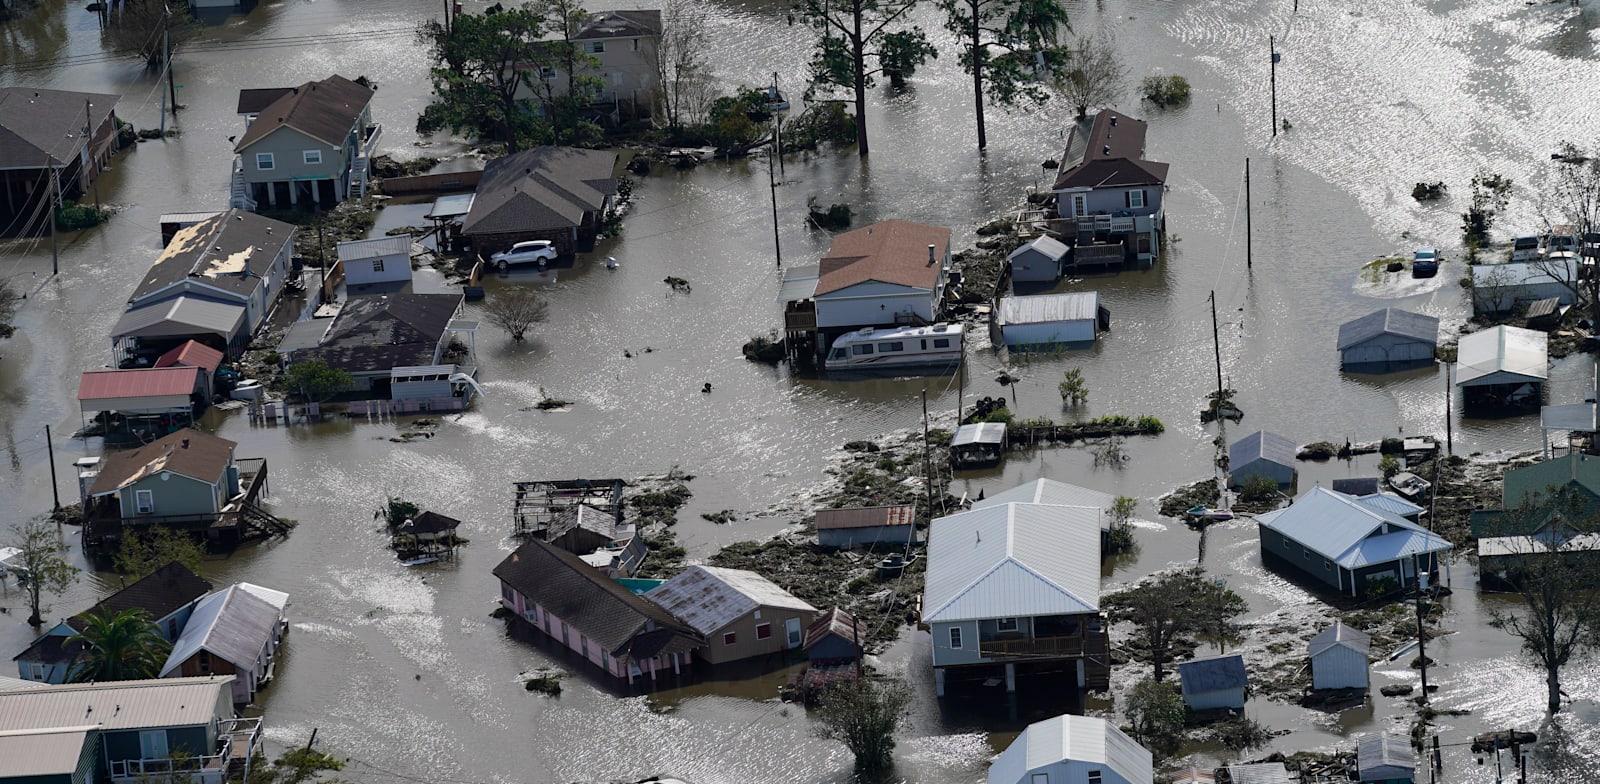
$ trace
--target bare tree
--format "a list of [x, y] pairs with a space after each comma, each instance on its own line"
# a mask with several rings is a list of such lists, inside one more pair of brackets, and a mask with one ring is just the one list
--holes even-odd
[[1057, 77], [1056, 86], [1062, 96], [1073, 107], [1080, 118], [1086, 116], [1090, 108], [1114, 104], [1124, 91], [1126, 70], [1117, 52], [1114, 39], [1108, 31], [1096, 35], [1080, 34], [1060, 53], [1064, 61]]
[[661, 11], [662, 26], [654, 52], [654, 60], [658, 81], [656, 100], [658, 116], [664, 119], [670, 132], [676, 133], [686, 125], [701, 121], [711, 98], [711, 74], [704, 54], [710, 42], [706, 29], [707, 16], [698, 5], [688, 0], [666, 0]]
[[485, 318], [492, 324], [505, 330], [517, 342], [524, 341], [527, 330], [534, 324], [545, 320], [548, 310], [546, 301], [532, 290], [524, 287], [501, 289], [483, 305]]
[[[1570, 142], [1562, 142], [1558, 151], [1553, 157], [1553, 185], [1548, 196], [1553, 200], [1563, 222], [1571, 225], [1581, 235], [1600, 231], [1600, 159], [1592, 159], [1580, 148]], [[1590, 274], [1582, 282], [1583, 293], [1589, 302], [1591, 324], [1600, 325], [1600, 275]], [[1583, 259], [1574, 260], [1581, 265]]]
[[1511, 293], [1510, 286], [1514, 281], [1510, 272], [1504, 265], [1480, 265], [1474, 270], [1481, 270], [1481, 274], [1474, 274], [1472, 278], [1472, 296], [1475, 311], [1483, 310], [1490, 315], [1501, 313], [1510, 309], [1515, 304], [1507, 300]]
[[22, 296], [9, 279], [0, 279], [0, 337], [8, 337], [13, 330], [10, 321], [15, 315]]
[[1504, 536], [1495, 537], [1496, 547], [1506, 553], [1502, 580], [1520, 601], [1518, 608], [1490, 607], [1490, 624], [1521, 640], [1523, 653], [1545, 671], [1549, 712], [1559, 712], [1561, 703], [1560, 670], [1578, 654], [1600, 646], [1600, 591], [1595, 590], [1584, 560], [1583, 541], [1600, 532], [1600, 518], [1584, 514], [1582, 498], [1560, 488], [1552, 488], [1544, 499], [1535, 493], [1504, 514], [1497, 528]]
[[36, 627], [42, 624], [41, 611], [42, 594], [46, 593], [59, 594], [76, 582], [80, 570], [68, 562], [69, 547], [56, 524], [43, 517], [12, 525], [9, 544], [21, 551], [10, 562], [20, 571], [28, 593], [31, 612], [27, 622]]

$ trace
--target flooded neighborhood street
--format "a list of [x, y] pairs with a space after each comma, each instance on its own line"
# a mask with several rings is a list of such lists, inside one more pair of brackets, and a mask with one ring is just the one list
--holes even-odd
[[[817, 739], [803, 708], [776, 700], [788, 671], [632, 696], [617, 694], [560, 645], [505, 631], [493, 567], [510, 552], [513, 481], [648, 476], [677, 469], [695, 476], [675, 530], [692, 563], [733, 542], [771, 537], [806, 517], [848, 442], [921, 428], [923, 390], [937, 426], [951, 428], [959, 398], [1015, 396], [1015, 416], [1076, 420], [1114, 414], [1158, 416], [1166, 432], [1125, 441], [1125, 461], [1101, 466], [1082, 444], [1012, 453], [1002, 469], [958, 474], [949, 493], [977, 497], [1044, 476], [1140, 500], [1136, 550], [1107, 562], [1103, 594], [1160, 570], [1197, 562], [1248, 600], [1254, 628], [1319, 624], [1332, 613], [1313, 595], [1262, 566], [1254, 520], [1236, 519], [1199, 532], [1157, 513], [1158, 496], [1213, 474], [1214, 441], [1267, 428], [1300, 443], [1446, 434], [1446, 364], [1388, 376], [1341, 373], [1335, 343], [1339, 324], [1389, 305], [1432, 315], [1452, 337], [1470, 316], [1460, 219], [1474, 173], [1487, 168], [1516, 183], [1498, 234], [1535, 233], [1557, 215], [1544, 194], [1558, 143], [1600, 141], [1600, 5], [1473, 0], [1321, 1], [1177, 0], [1065, 1], [1075, 31], [1113, 34], [1131, 77], [1119, 110], [1149, 121], [1147, 157], [1172, 164], [1165, 204], [1170, 251], [1153, 267], [1065, 280], [1059, 290], [1097, 290], [1113, 321], [1094, 348], [1003, 363], [985, 339], [970, 343], [962, 375], [854, 380], [806, 378], [743, 358], [740, 345], [783, 324], [766, 159], [758, 156], [639, 176], [621, 235], [536, 283], [528, 271], [486, 278], [487, 289], [536, 284], [549, 300], [549, 316], [519, 344], [485, 322], [474, 338], [483, 396], [465, 413], [442, 415], [432, 438], [396, 442], [407, 422], [338, 417], [316, 425], [255, 425], [240, 411], [207, 413], [204, 426], [271, 464], [271, 509], [300, 523], [293, 533], [204, 563], [213, 584], [245, 580], [288, 592], [291, 629], [276, 681], [256, 701], [275, 747], [299, 745], [316, 729], [319, 747], [351, 760], [343, 775], [356, 782], [605, 782], [667, 773], [697, 784], [851, 782], [851, 757], [840, 744]], [[0, 241], [0, 272], [28, 293], [0, 349], [0, 522], [9, 525], [52, 507], [44, 425], [52, 426], [62, 502], [77, 500], [70, 462], [102, 451], [98, 441], [65, 438], [83, 425], [76, 398], [78, 374], [111, 362], [109, 334], [138, 278], [162, 250], [158, 215], [226, 208], [239, 89], [365, 75], [379, 84], [371, 110], [395, 159], [465, 154], [461, 139], [419, 138], [413, 123], [428, 101], [428, 52], [411, 31], [440, 5], [418, 0], [273, 0], [209, 26], [176, 57], [179, 136], [139, 143], [117, 155], [99, 190], [116, 215], [101, 227], [62, 235], [56, 276], [47, 238]], [[880, 86], [869, 97], [870, 161], [846, 149], [788, 156], [776, 192], [783, 266], [817, 263], [831, 236], [805, 223], [807, 202], [850, 204], [856, 228], [893, 217], [952, 228], [955, 250], [973, 246], [976, 226], [1012, 214], [1055, 175], [1040, 163], [1060, 158], [1073, 112], [1059, 103], [1022, 111], [990, 110], [988, 153], [976, 152], [968, 78], [932, 4], [915, 13], [942, 52], [899, 93]], [[1468, 712], [1437, 717], [1448, 782], [1495, 782], [1494, 764], [1478, 765], [1465, 745], [1474, 734], [1514, 726], [1545, 734], [1543, 674], [1524, 661], [1515, 639], [1487, 625], [1487, 607], [1507, 598], [1481, 593], [1464, 547], [1451, 566], [1443, 639], [1428, 643], [1435, 707]], [[0, 84], [120, 94], [117, 115], [143, 129], [159, 125], [162, 84], [134, 57], [103, 57], [96, 16], [65, 0], [42, 0], [32, 15], [1, 27]], [[894, 772], [904, 782], [983, 782], [989, 760], [1026, 724], [1062, 711], [1023, 700], [1021, 714], [934, 697], [928, 635], [908, 627], [877, 665], [905, 675], [917, 695]], [[812, 40], [782, 1], [708, 2], [714, 73], [728, 87], [779, 82], [798, 99]], [[1364, 731], [1409, 731], [1416, 706], [1376, 687], [1415, 680], [1406, 659], [1375, 664], [1368, 706], [1333, 715], [1255, 696], [1245, 713], [1282, 734], [1255, 752], [1346, 749]], [[397, 562], [374, 512], [392, 495], [463, 520], [457, 562], [408, 568]], [[1531, 759], [1530, 780], [1570, 781], [1546, 770], [1600, 767], [1600, 663], [1588, 658], [1562, 671], [1572, 707], [1560, 717], [1566, 759]], [[1456, 455], [1538, 452], [1539, 418], [1465, 419], [1457, 396], [1451, 424]], [[1210, 296], [1214, 291], [1223, 371], [1245, 416], [1241, 423], [1202, 425], [1196, 416], [1215, 385]], [[1594, 357], [1579, 353], [1551, 362], [1546, 403], [1582, 402], [1595, 377]], [[0, 595], [0, 670], [33, 639], [22, 592], [12, 583]], [[1148, 73], [1182, 73], [1195, 87], [1189, 106], [1165, 110], [1138, 101], [1132, 84]], [[1362, 274], [1366, 263], [1434, 244], [1446, 258], [1437, 278]], [[1377, 454], [1351, 462], [1299, 463], [1298, 490], [1378, 472]], [[117, 575], [94, 572], [50, 603], [56, 619], [118, 586]], [[518, 673], [553, 664], [575, 672], [558, 698], [525, 692]], [[426, 203], [387, 205], [372, 232], [425, 223]], [[1064, 412], [1056, 386], [1069, 367], [1083, 370], [1090, 403]], [[1279, 49], [1277, 111], [1291, 127], [1271, 135], [1268, 36]], [[1253, 265], [1246, 267], [1242, 171], [1251, 159]], [[1424, 180], [1449, 183], [1442, 202], [1414, 202], [1410, 189]], [[1137, 681], [1135, 664], [1113, 671], [1116, 697]], [[1242, 758], [1217, 748], [1197, 750], [1211, 764]], [[571, 401], [570, 411], [538, 410], [545, 395]], [[737, 513], [730, 525], [701, 518], [722, 509]], [[1005, 370], [1022, 379], [1009, 390], [994, 381]], [[693, 291], [669, 288], [665, 276], [686, 278]], [[1243, 650], [1273, 657], [1256, 638]]]

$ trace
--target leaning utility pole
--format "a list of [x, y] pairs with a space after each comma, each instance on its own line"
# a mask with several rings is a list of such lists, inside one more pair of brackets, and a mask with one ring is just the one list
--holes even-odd
[[59, 487], [56, 470], [56, 464], [54, 459], [53, 440], [50, 425], [45, 424], [45, 433], [48, 457], [50, 465], [50, 472], [52, 480], [52, 490], [54, 502], [54, 511], [59, 511], [61, 508], [59, 497]]
[[1272, 123], [1272, 135], [1275, 139], [1278, 132], [1278, 126], [1276, 92], [1276, 67], [1280, 58], [1275, 49], [1275, 36], [1269, 36], [1270, 64], [1271, 119]]
[[1214, 289], [1210, 294], [1211, 314], [1213, 325], [1213, 331], [1217, 389], [1217, 400], [1218, 414], [1220, 419], [1221, 407], [1223, 402], [1224, 392], [1220, 355], [1220, 342], [1218, 324], [1215, 305]]

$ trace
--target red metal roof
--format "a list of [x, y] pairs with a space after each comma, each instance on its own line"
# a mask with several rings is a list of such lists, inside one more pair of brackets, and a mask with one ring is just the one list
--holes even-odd
[[197, 342], [190, 340], [160, 356], [154, 364], [155, 369], [177, 366], [199, 367], [213, 373], [220, 365], [224, 357], [221, 352]]
[[161, 368], [89, 371], [82, 374], [78, 396], [79, 401], [124, 398], [187, 395], [195, 391], [200, 370], [194, 367]]

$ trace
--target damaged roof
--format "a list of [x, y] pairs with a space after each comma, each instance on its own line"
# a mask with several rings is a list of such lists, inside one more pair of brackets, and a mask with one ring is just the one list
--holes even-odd
[[815, 608], [759, 574], [750, 571], [708, 566], [694, 566], [647, 593], [645, 597], [685, 621], [702, 634], [709, 635], [757, 609], [767, 607], [816, 612]]
[[92, 496], [114, 492], [145, 477], [167, 471], [214, 485], [222, 481], [233, 456], [236, 443], [192, 428], [185, 428], [134, 450], [114, 453], [107, 458], [90, 490]]
[[463, 301], [463, 294], [422, 294], [403, 292], [383, 295], [350, 296], [319, 345], [296, 351], [296, 359], [319, 359], [331, 367], [351, 372], [365, 372], [433, 365], [435, 348], [448, 332], [448, 326]]
[[278, 255], [292, 240], [295, 227], [291, 224], [265, 217], [240, 209], [231, 209], [224, 213], [179, 230], [147, 272], [129, 300], [133, 302], [189, 279], [199, 280], [209, 286], [248, 297], [259, 287]]

